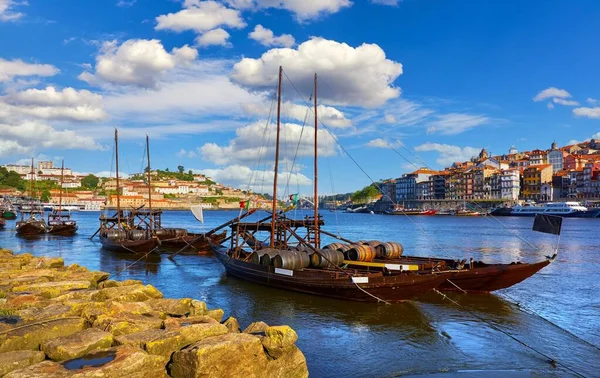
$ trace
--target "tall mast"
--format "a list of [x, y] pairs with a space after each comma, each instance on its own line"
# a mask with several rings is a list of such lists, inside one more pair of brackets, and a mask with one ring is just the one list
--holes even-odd
[[116, 127], [115, 130], [115, 141], [116, 175], [116, 179], [117, 211], [118, 229], [122, 227], [121, 222], [121, 213], [120, 200], [119, 177], [119, 166], [118, 161], [119, 157], [118, 150], [118, 131]]
[[34, 212], [34, 206], [33, 208], [34, 200], [34, 180], [35, 176], [34, 167], [34, 159], [32, 156], [31, 161], [31, 167], [30, 176], [31, 174], [30, 181], [30, 217], [33, 216]]
[[59, 214], [59, 219], [61, 219], [62, 209], [62, 194], [64, 175], [64, 160], [63, 158], [61, 165], [61, 175], [59, 201], [59, 209], [58, 216]]
[[151, 168], [150, 161], [149, 140], [148, 134], [146, 134], [146, 145], [148, 164], [147, 170], [148, 170], [147, 174], [148, 182], [149, 207], [149, 211], [150, 227], [152, 227], [152, 201], [151, 197], [152, 193], [151, 182], [151, 176], [150, 172]]
[[278, 169], [279, 151], [280, 129], [280, 118], [281, 98], [282, 76], [282, 66], [279, 67], [278, 88], [277, 118], [276, 144], [275, 157], [274, 177], [273, 194], [272, 209], [271, 230], [270, 247], [274, 248], [275, 244], [275, 225], [276, 221], [277, 201], [277, 189]]
[[314, 207], [314, 219], [315, 235], [314, 233], [315, 241], [315, 248], [320, 248], [320, 232], [319, 228], [318, 207], [318, 125], [317, 102], [317, 75], [315, 72], [314, 81], [314, 147], [314, 195], [313, 199]]

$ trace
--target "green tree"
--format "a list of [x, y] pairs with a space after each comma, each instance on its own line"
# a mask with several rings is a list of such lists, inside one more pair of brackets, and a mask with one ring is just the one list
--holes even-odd
[[17, 172], [13, 171], [9, 171], [5, 176], [3, 180], [3, 184], [10, 187], [19, 189], [20, 190], [24, 190], [25, 188], [25, 182]]
[[99, 178], [92, 174], [89, 174], [82, 179], [81, 182], [82, 187], [89, 189], [96, 189], [99, 183]]
[[46, 189], [47, 190], [43, 190], [41, 195], [40, 200], [43, 202], [47, 202], [49, 201], [51, 196], [49, 191]]
[[179, 173], [182, 174], [184, 173], [184, 166], [180, 165], [179, 164], [177, 168]]

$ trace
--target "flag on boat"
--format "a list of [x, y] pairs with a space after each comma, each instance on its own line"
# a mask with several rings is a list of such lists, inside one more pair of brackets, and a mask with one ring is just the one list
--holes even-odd
[[560, 235], [562, 223], [562, 217], [553, 215], [537, 214], [536, 213], [533, 225], [533, 230], [535, 231], [552, 234]]
[[194, 205], [189, 207], [193, 215], [199, 222], [204, 223], [203, 214], [203, 209], [202, 205]]
[[297, 194], [291, 194], [289, 197], [290, 201], [292, 201], [292, 202], [295, 206], [298, 202], [299, 197], [299, 193], [295, 193]]
[[239, 202], [240, 209], [244, 209], [248, 210], [250, 207], [250, 201], [248, 200], [244, 200]]

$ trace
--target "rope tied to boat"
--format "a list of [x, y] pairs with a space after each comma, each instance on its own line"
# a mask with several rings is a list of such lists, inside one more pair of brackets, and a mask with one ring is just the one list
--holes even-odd
[[374, 298], [379, 302], [382, 302], [387, 305], [391, 305], [391, 303], [384, 300], [370, 293], [364, 289], [359, 286], [356, 282], [352, 281], [358, 289], [370, 296]]
[[581, 377], [585, 377], [584, 375], [567, 366], [541, 351], [533, 347], [504, 330], [499, 327], [488, 321], [483, 317], [470, 310], [456, 301], [452, 299], [445, 294], [441, 292], [437, 289], [433, 289], [433, 291], [449, 301], [461, 309], [465, 311], [469, 314], [481, 321], [491, 328], [507, 336], [521, 345], [546, 358], [547, 362], [553, 366], [558, 365], [569, 371], [575, 375]]

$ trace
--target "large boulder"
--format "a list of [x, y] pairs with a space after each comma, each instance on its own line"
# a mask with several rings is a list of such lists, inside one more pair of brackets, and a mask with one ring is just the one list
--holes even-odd
[[64, 266], [64, 262], [63, 258], [57, 258], [39, 257], [35, 257], [26, 265], [28, 266], [37, 269], [56, 268], [60, 268]]
[[45, 361], [27, 368], [13, 371], [3, 378], [65, 378], [69, 377], [86, 378], [119, 378], [123, 377], [132, 378], [168, 378], [165, 367], [168, 360], [163, 357], [148, 354], [138, 348], [127, 346], [121, 346], [86, 355], [80, 359], [67, 361], [60, 363]]
[[212, 317], [214, 319], [218, 322], [220, 323], [221, 322], [224, 315], [224, 311], [221, 309], [211, 309], [213, 310], [209, 310], [206, 312], [206, 316]]
[[246, 329], [244, 329], [243, 333], [254, 334], [264, 334], [264, 333], [269, 326], [265, 323], [261, 321], [257, 322], [254, 322], [249, 325]]
[[125, 313], [116, 316], [104, 315], [98, 316], [92, 325], [94, 328], [98, 328], [109, 332], [116, 336], [125, 335], [149, 329], [161, 329], [163, 326], [163, 320], [157, 317]]
[[270, 326], [265, 331], [265, 337], [262, 338], [262, 343], [268, 355], [274, 359], [278, 359], [288, 352], [290, 352], [298, 338], [296, 332], [288, 326]]
[[0, 335], [0, 352], [5, 352], [19, 350], [39, 350], [41, 344], [48, 340], [63, 336], [67, 336], [86, 328], [86, 323], [84, 319], [77, 317], [71, 318], [58, 318], [22, 326], [8, 331]]
[[31, 284], [21, 285], [13, 287], [12, 291], [16, 293], [21, 292], [39, 293], [42, 297], [49, 298], [54, 298], [59, 296], [72, 290], [85, 289], [90, 287], [90, 281], [56, 281], [54, 282], [46, 282]]
[[36, 307], [31, 307], [17, 311], [16, 313], [23, 321], [28, 322], [38, 322], [43, 320], [47, 320], [57, 318], [62, 318], [71, 316], [76, 315], [70, 306], [59, 304], [52, 304], [52, 305], [45, 307], [40, 308]]
[[60, 361], [72, 359], [83, 356], [95, 350], [110, 348], [113, 342], [113, 338], [112, 334], [95, 328], [90, 328], [75, 333], [68, 336], [56, 338], [45, 342], [41, 344], [41, 350], [44, 351], [49, 358], [56, 361]]
[[218, 323], [214, 318], [204, 315], [200, 316], [180, 317], [167, 317], [164, 321], [164, 325], [165, 329], [169, 330], [173, 330], [190, 325], [195, 324], [209, 323], [218, 324]]
[[155, 315], [158, 317], [159, 313], [154, 311], [146, 302], [118, 302], [110, 301], [108, 302], [89, 302], [81, 307], [81, 316], [92, 323], [101, 315], [117, 317], [122, 314], [151, 315]]
[[238, 322], [236, 318], [230, 316], [222, 323], [229, 329], [227, 330], [231, 333], [240, 333], [240, 327]]
[[91, 297], [92, 300], [97, 301], [102, 301], [111, 300], [121, 302], [142, 302], [154, 298], [162, 298], [163, 296], [161, 292], [151, 285], [130, 285], [128, 286], [112, 287], [101, 289]]
[[10, 372], [15, 370], [22, 369], [45, 360], [45, 356], [43, 352], [37, 351], [25, 350], [20, 351], [15, 351], [0, 353], [0, 377], [1, 377]]
[[184, 298], [182, 299], [150, 299], [144, 303], [146, 303], [153, 309], [171, 316], [186, 316], [191, 313], [192, 307], [192, 298]]

